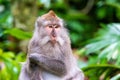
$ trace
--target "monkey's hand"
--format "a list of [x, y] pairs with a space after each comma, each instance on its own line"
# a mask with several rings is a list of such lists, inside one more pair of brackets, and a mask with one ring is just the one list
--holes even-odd
[[30, 53], [29, 59], [31, 63], [35, 63], [36, 64], [47, 71], [59, 76], [65, 75], [67, 73], [66, 66], [64, 62], [56, 59], [47, 57], [41, 54], [35, 53], [31, 54]]

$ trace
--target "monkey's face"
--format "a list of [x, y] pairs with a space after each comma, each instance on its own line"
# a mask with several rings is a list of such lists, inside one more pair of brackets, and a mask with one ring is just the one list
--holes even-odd
[[36, 24], [36, 31], [38, 31], [38, 36], [39, 34], [40, 40], [42, 42], [39, 42], [43, 45], [49, 42], [52, 42], [53, 44], [58, 43], [61, 45], [65, 44], [64, 43], [68, 38], [66, 29], [64, 27], [64, 23], [62, 19], [58, 17], [57, 16], [53, 11], [51, 11], [48, 13], [43, 15], [37, 19]]
[[48, 35], [49, 37], [50, 35], [50, 40], [52, 43], [56, 43], [57, 41], [57, 37], [60, 30], [60, 25], [56, 24], [50, 24], [46, 26], [45, 29]]

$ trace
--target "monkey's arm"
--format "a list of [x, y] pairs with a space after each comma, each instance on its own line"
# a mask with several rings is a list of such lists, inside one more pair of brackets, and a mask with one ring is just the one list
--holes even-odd
[[65, 63], [62, 61], [55, 59], [49, 58], [41, 54], [33, 53], [32, 55], [31, 53], [29, 57], [30, 63], [34, 63], [38, 65], [42, 68], [52, 73], [60, 76], [65, 75], [67, 71], [66, 68]]

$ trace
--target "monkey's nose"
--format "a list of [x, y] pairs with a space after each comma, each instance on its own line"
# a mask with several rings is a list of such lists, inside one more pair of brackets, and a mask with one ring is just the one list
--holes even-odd
[[54, 37], [56, 37], [56, 34], [54, 33], [51, 35]]
[[55, 30], [54, 31], [53, 29], [51, 33], [52, 37], [56, 37], [57, 36]]

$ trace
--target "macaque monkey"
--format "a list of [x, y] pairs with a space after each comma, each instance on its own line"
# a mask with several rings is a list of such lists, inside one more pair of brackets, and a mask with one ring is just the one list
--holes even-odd
[[23, 66], [22, 67], [21, 72], [19, 78], [19, 80], [84, 80], [84, 75], [82, 71], [78, 68], [75, 57], [73, 56], [71, 48], [70, 41], [67, 30], [66, 29], [64, 26], [64, 23], [62, 19], [58, 17], [57, 16], [52, 10], [45, 14], [43, 15], [36, 20], [34, 33], [32, 38], [29, 43], [28, 48], [28, 52], [27, 59]]

